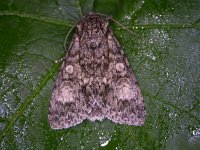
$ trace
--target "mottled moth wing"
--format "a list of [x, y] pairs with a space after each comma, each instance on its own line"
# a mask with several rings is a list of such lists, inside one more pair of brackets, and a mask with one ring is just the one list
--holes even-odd
[[142, 98], [141, 92], [136, 80], [135, 76], [132, 71], [122, 49], [117, 40], [113, 35], [112, 31], [110, 30], [109, 29], [107, 36], [108, 41], [109, 57], [109, 62], [112, 62], [109, 64], [108, 71], [109, 73], [108, 78], [112, 77], [111, 78], [111, 84], [109, 84], [108, 93], [106, 96], [106, 99], [108, 112], [106, 115], [106, 117], [114, 122], [121, 124], [136, 125], [134, 126], [142, 125], [144, 124], [146, 113], [143, 97]]
[[64, 60], [61, 70], [56, 80], [56, 84], [53, 91], [49, 109], [49, 115], [48, 117], [51, 128], [56, 129], [67, 128], [75, 125], [81, 123], [84, 119], [88, 119], [92, 121], [108, 118], [114, 122], [122, 124], [135, 125], [143, 125], [145, 120], [146, 113], [143, 98], [137, 83], [135, 77], [121, 48], [113, 33], [109, 27], [109, 17], [102, 15], [92, 13], [83, 17], [76, 25], [76, 31], [70, 46], [68, 54]]
[[75, 125], [81, 123], [85, 118], [86, 120], [86, 110], [87, 110], [85, 97], [84, 96], [81, 90], [81, 74], [82, 72], [79, 63], [79, 39], [77, 34], [75, 34], [70, 46], [68, 54], [65, 58], [62, 65], [61, 69], [57, 77], [56, 82], [56, 83], [53, 90], [49, 108], [49, 113], [48, 118], [51, 128], [56, 129], [67, 128]]

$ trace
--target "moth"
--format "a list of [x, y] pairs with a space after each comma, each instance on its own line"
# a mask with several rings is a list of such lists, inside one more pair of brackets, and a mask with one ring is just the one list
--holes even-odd
[[139, 126], [144, 124], [146, 113], [144, 101], [135, 77], [122, 49], [109, 26], [110, 17], [103, 15], [94, 13], [90, 13], [82, 18], [76, 25], [76, 30], [68, 50], [68, 53], [65, 57], [60, 71], [57, 77], [50, 102], [48, 118], [51, 128], [56, 129], [68, 128], [80, 124], [83, 120], [87, 119], [91, 121], [107, 119], [111, 120], [116, 123]]

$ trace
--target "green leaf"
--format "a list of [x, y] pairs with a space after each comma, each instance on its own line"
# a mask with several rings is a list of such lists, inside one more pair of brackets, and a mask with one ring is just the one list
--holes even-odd
[[[0, 0], [0, 7], [0, 122], [0, 149], [117, 149], [182, 149], [200, 149], [200, 14], [200, 2], [197, 0], [179, 0], [175, 1], [171, 0], [124, 0], [50, 0], [5, 0]], [[134, 35], [115, 24], [111, 24], [115, 35], [123, 48], [136, 75], [144, 97], [148, 115], [144, 126], [138, 127], [123, 125], [119, 125], [107, 120], [100, 122], [93, 122], [85, 121], [81, 124], [68, 129], [58, 130], [51, 130], [47, 119], [49, 101], [56, 76], [61, 65], [54, 62], [66, 54], [63, 46], [64, 40], [67, 33], [78, 20], [82, 16], [92, 11], [102, 13], [111, 16], [134, 33]], [[70, 33], [67, 43], [69, 45], [73, 33]]]

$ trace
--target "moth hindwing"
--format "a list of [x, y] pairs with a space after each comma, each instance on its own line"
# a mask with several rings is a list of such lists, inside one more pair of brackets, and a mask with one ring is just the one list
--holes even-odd
[[144, 124], [146, 113], [144, 102], [140, 89], [136, 81], [136, 79], [122, 49], [109, 26], [109, 17], [102, 15], [92, 13], [85, 16], [77, 23], [75, 32], [69, 48], [68, 53], [64, 60], [60, 71], [57, 77], [54, 89], [53, 90], [49, 108], [49, 113], [48, 118], [51, 128], [56, 129], [68, 128], [76, 125], [87, 119], [93, 121], [107, 118], [116, 123], [139, 126]]

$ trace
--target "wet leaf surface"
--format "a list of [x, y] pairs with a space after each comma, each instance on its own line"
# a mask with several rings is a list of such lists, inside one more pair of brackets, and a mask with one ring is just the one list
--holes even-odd
[[[96, 149], [182, 149], [200, 149], [200, 143], [200, 66], [200, 2], [196, 0], [187, 1], [159, 0], [144, 1], [140, 0], [135, 1], [129, 0], [122, 1], [120, 0], [54, 0], [50, 1], [46, 0], [41, 1], [23, 0], [9, 0], [5, 1], [0, 1], [0, 108], [0, 149]], [[115, 124], [108, 120], [100, 122], [93, 122], [85, 121], [79, 125], [68, 129], [60, 130], [54, 130], [50, 129], [47, 119], [49, 102], [55, 79], [61, 65], [54, 62], [61, 58], [66, 54], [63, 48], [64, 39], [67, 33], [80, 17], [92, 11], [102, 13], [111, 16], [131, 30], [134, 34], [131, 33], [114, 23], [111, 24], [114, 33], [123, 48], [136, 75], [145, 99], [145, 102], [148, 115], [144, 126], [138, 127]], [[69, 45], [73, 31], [68, 38], [67, 46]]]

